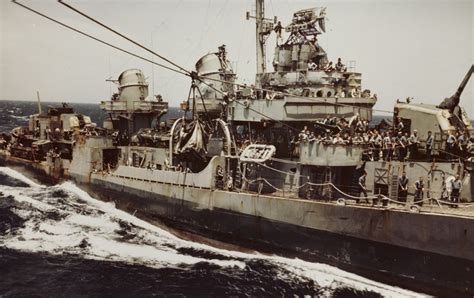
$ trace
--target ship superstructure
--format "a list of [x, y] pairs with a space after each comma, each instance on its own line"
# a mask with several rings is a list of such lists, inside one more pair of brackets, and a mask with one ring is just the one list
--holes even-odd
[[[169, 106], [159, 97], [150, 96], [143, 71], [135, 69], [126, 70], [117, 78], [118, 91], [110, 100], [101, 102], [101, 108], [108, 113], [103, 129], [95, 128], [82, 118], [66, 110], [33, 119], [29, 128], [15, 130], [22, 136], [40, 131], [35, 141], [53, 142], [53, 135], [40, 134], [42, 129], [62, 123], [57, 137], [69, 141], [72, 157], [56, 156], [54, 164], [41, 158], [28, 159], [9, 150], [2, 150], [2, 159], [9, 163], [27, 164], [54, 177], [73, 179], [105, 200], [112, 200], [121, 208], [138, 211], [147, 219], [161, 221], [186, 230], [229, 241], [245, 241], [300, 255], [307, 259], [330, 262], [345, 268], [354, 267], [366, 275], [401, 280], [410, 275], [423, 286], [474, 292], [474, 279], [470, 273], [474, 266], [474, 214], [471, 208], [473, 197], [473, 153], [466, 148], [455, 152], [449, 146], [450, 134], [461, 133], [472, 136], [472, 127], [459, 104], [459, 96], [473, 72], [471, 68], [455, 96], [436, 107], [413, 103], [399, 103], [395, 106], [393, 123], [379, 130], [368, 126], [377, 97], [367, 89], [362, 90], [361, 75], [339, 62], [332, 65], [316, 38], [325, 31], [326, 8], [298, 10], [288, 25], [266, 19], [262, 0], [256, 0], [257, 72], [255, 86], [240, 85], [229, 61], [225, 45], [199, 59], [195, 70], [184, 72], [191, 80], [188, 98], [181, 104], [184, 115], [168, 125], [159, 121]], [[268, 73], [265, 63], [265, 41], [269, 34], [278, 35], [272, 71]], [[409, 200], [400, 200], [399, 179], [403, 174], [407, 175]], [[449, 201], [453, 179], [460, 179], [459, 201]], [[415, 199], [410, 195], [418, 190], [415, 182], [424, 177], [424, 197]], [[428, 159], [427, 154], [428, 130], [434, 136]], [[406, 134], [417, 138], [406, 142], [408, 155], [402, 137]], [[386, 140], [377, 141], [380, 132]], [[282, 31], [287, 31], [288, 36], [284, 41]], [[19, 142], [14, 139], [11, 149]], [[452, 268], [443, 266], [448, 261]]]

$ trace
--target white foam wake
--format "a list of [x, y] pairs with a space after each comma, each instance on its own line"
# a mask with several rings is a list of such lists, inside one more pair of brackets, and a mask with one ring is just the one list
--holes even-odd
[[[32, 182], [32, 188], [20, 188], [0, 186], [0, 190], [6, 195], [11, 195], [16, 201], [28, 204], [32, 208], [15, 208], [15, 214], [27, 220], [25, 226], [16, 233], [0, 238], [0, 245], [13, 249], [37, 252], [47, 252], [53, 254], [77, 254], [85, 258], [139, 264], [155, 268], [191, 265], [201, 262], [205, 262], [224, 267], [244, 268], [248, 260], [265, 260], [296, 275], [314, 280], [318, 285], [331, 289], [346, 286], [361, 290], [373, 291], [387, 297], [415, 297], [421, 295], [414, 292], [383, 284], [328, 265], [281, 257], [231, 251], [181, 239], [171, 233], [115, 208], [113, 204], [97, 200], [70, 181], [54, 187], [46, 188]], [[225, 260], [211, 257], [203, 258], [181, 253], [179, 248], [185, 248], [217, 254], [229, 258]], [[16, 179], [33, 182], [21, 174], [8, 168], [0, 168], [2, 172]], [[58, 190], [65, 192], [65, 196], [57, 195]]]
[[411, 291], [383, 284], [337, 268], [326, 264], [307, 262], [296, 258], [292, 259], [276, 256], [268, 256], [256, 253], [251, 254], [217, 248], [204, 244], [187, 241], [179, 238], [172, 234], [114, 207], [112, 204], [99, 201], [93, 198], [86, 192], [81, 189], [71, 182], [65, 182], [60, 186], [65, 189], [74, 193], [87, 202], [134, 224], [149, 231], [173, 241], [177, 247], [190, 247], [201, 250], [209, 251], [230, 257], [234, 257], [248, 259], [253, 259], [258, 258], [277, 263], [284, 268], [298, 275], [304, 276], [314, 280], [320, 285], [324, 287], [337, 287], [343, 284], [361, 290], [375, 291], [386, 297], [398, 297], [402, 296], [411, 297], [423, 296]]
[[32, 187], [41, 187], [41, 185], [35, 182], [19, 172], [7, 167], [0, 167], [0, 172], [1, 172], [11, 177], [27, 184], [31, 186]]

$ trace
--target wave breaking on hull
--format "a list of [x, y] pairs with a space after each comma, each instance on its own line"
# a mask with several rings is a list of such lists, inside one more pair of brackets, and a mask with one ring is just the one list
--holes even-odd
[[[256, 286], [247, 289], [248, 293], [262, 294], [255, 289], [266, 287], [288, 294], [331, 295], [343, 288], [358, 292], [377, 294], [388, 297], [411, 296], [421, 296], [420, 294], [374, 281], [325, 264], [308, 262], [298, 259], [232, 251], [181, 239], [171, 233], [115, 208], [113, 204], [97, 200], [71, 182], [65, 182], [59, 185], [47, 187], [38, 184], [14, 170], [7, 168], [0, 168], [0, 190], [2, 194], [0, 198], [0, 216], [3, 220], [0, 226], [0, 247], [9, 250], [59, 256], [76, 256], [89, 260], [115, 262], [123, 264], [144, 266], [155, 269], [172, 268], [202, 275], [202, 266], [212, 268], [212, 272], [219, 272], [221, 278], [228, 279], [229, 293], [237, 293], [239, 289], [231, 286], [239, 283]], [[4, 175], [30, 185], [25, 187], [6, 185], [2, 183]], [[283, 283], [280, 289], [275, 284]], [[299, 291], [302, 287], [306, 291]]]

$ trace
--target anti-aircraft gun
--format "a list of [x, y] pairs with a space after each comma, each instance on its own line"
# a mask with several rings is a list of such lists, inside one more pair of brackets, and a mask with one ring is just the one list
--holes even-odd
[[452, 125], [456, 126], [460, 129], [464, 129], [466, 128], [462, 119], [462, 112], [459, 107], [460, 97], [471, 76], [474, 71], [474, 65], [471, 65], [471, 67], [465, 76], [454, 95], [450, 96], [452, 97], [445, 98], [441, 104], [437, 106], [437, 108], [444, 109], [448, 109], [451, 114], [449, 119]]
[[467, 131], [472, 137], [474, 130], [467, 114], [463, 108], [459, 106], [460, 97], [470, 78], [474, 70], [474, 65], [472, 65], [462, 81], [454, 95], [444, 99], [442, 103], [436, 106], [427, 104], [401, 103], [397, 103], [394, 108], [394, 123], [397, 121], [402, 121], [407, 132], [417, 129], [423, 147], [429, 131], [433, 132], [434, 140], [434, 152], [446, 151], [444, 147], [448, 136], [450, 132], [460, 132]]

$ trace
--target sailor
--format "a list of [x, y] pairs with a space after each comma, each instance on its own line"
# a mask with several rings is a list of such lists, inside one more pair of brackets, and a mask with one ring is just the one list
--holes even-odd
[[408, 187], [409, 180], [408, 179], [406, 176], [406, 172], [403, 172], [401, 176], [399, 177], [398, 182], [398, 200], [401, 202], [405, 202], [407, 201]]
[[335, 145], [341, 145], [345, 144], [345, 142], [343, 138], [341, 137], [339, 133], [337, 133], [332, 142]]
[[[460, 176], [458, 173], [455, 177], [455, 180], [452, 180], [451, 183], [451, 201], [454, 203], [458, 203], [459, 201], [459, 197], [462, 187], [462, 181], [460, 180]], [[457, 208], [458, 206], [459, 205], [455, 204], [451, 206], [454, 208]]]
[[390, 136], [390, 132], [386, 131], [385, 136], [383, 139], [383, 159], [386, 161], [390, 161], [392, 156], [392, 141]]
[[357, 132], [355, 137], [352, 139], [352, 143], [355, 144], [361, 144], [363, 143], [363, 139], [360, 132]]
[[40, 128], [38, 127], [36, 127], [34, 131], [34, 136], [37, 138], [41, 137], [40, 136]]
[[360, 87], [356, 87], [355, 89], [352, 89], [351, 93], [351, 97], [360, 97], [361, 93]]
[[397, 119], [397, 130], [400, 132], [404, 130], [404, 124], [401, 118], [401, 117], [398, 116]]
[[316, 141], [316, 137], [314, 133], [314, 132], [311, 131], [308, 137], [308, 141], [311, 143], [315, 141]]
[[382, 146], [383, 142], [383, 138], [382, 137], [377, 130], [375, 133], [373, 137], [374, 148], [375, 148], [374, 152], [374, 156], [376, 160], [379, 160], [381, 153]]
[[277, 34], [277, 38], [281, 39], [282, 37], [282, 30], [283, 28], [280, 21], [278, 21], [273, 30]]
[[47, 126], [45, 130], [45, 133], [46, 139], [50, 139], [51, 135], [51, 129]]
[[453, 152], [454, 157], [458, 158], [460, 157], [462, 153], [461, 152], [461, 147], [460, 145], [462, 141], [462, 137], [460, 133], [457, 131], [454, 136], [455, 136], [455, 144]]
[[365, 122], [360, 119], [359, 118], [355, 126], [355, 130], [359, 132], [364, 132], [366, 129]]
[[367, 156], [368, 161], [375, 161], [373, 150], [369, 150], [368, 153], [368, 158]]
[[299, 133], [299, 141], [302, 142], [307, 142], [308, 140], [308, 135], [309, 131], [307, 127], [308, 126], [304, 126], [303, 130]]
[[323, 122], [323, 124], [327, 125], [331, 125], [331, 119], [329, 113], [326, 117], [326, 118]]
[[432, 151], [434, 143], [434, 139], [432, 135], [432, 131], [428, 131], [428, 135], [426, 141], [426, 153], [427, 161], [430, 162], [432, 161]]
[[399, 147], [400, 145], [399, 152], [399, 161], [404, 161], [407, 155], [408, 136], [408, 133], [403, 134], [402, 132], [399, 132], [399, 135], [401, 135], [399, 138]]
[[394, 159], [398, 160], [402, 160], [400, 158], [400, 142], [401, 136], [399, 132], [398, 135], [395, 131], [392, 137], [392, 141], [393, 155]]
[[223, 189], [223, 186], [224, 172], [221, 166], [219, 165], [217, 165], [216, 169], [216, 173], [215, 180], [216, 178], [215, 184], [216, 182], [216, 188], [221, 189]]
[[344, 65], [341, 60], [341, 58], [338, 58], [338, 62], [336, 64], [336, 70], [339, 71], [343, 71], [344, 69]]
[[[360, 194], [363, 193], [364, 196], [367, 200], [367, 196], [366, 181], [367, 171], [364, 170], [363, 175], [359, 177], [358, 184], [359, 188], [358, 195], [360, 198]], [[356, 199], [356, 202], [359, 203], [359, 199]]]
[[368, 144], [370, 140], [369, 134], [367, 132], [363, 132], [362, 137], [362, 142], [366, 144]]
[[328, 72], [332, 72], [334, 70], [333, 63], [332, 61], [326, 66], [325, 71]]
[[415, 183], [415, 184], [414, 203], [420, 206], [422, 206], [423, 203], [424, 187], [423, 177], [420, 177]]
[[457, 142], [458, 140], [459, 152], [459, 156], [462, 158], [466, 157], [468, 140], [469, 136], [463, 131], [459, 136]]
[[226, 45], [224, 44], [218, 47], [218, 53], [221, 59], [225, 61], [226, 59]]
[[446, 141], [446, 151], [448, 154], [450, 159], [453, 158], [454, 153], [455, 149], [456, 142], [456, 138], [453, 133], [452, 131], [449, 131], [448, 137]]
[[233, 183], [232, 172], [230, 173], [229, 174], [227, 178], [227, 182], [226, 184], [227, 190], [232, 191], [233, 189]]
[[414, 158], [415, 158], [417, 153], [419, 141], [418, 132], [416, 129], [414, 129], [408, 140], [409, 150], [409, 158], [413, 159]]
[[[349, 125], [350, 127], [354, 126], [355, 127], [357, 123], [358, 122], [360, 121], [360, 117], [359, 113], [355, 113], [349, 120], [348, 126]], [[345, 119], [341, 119], [341, 121], [345, 121]]]

